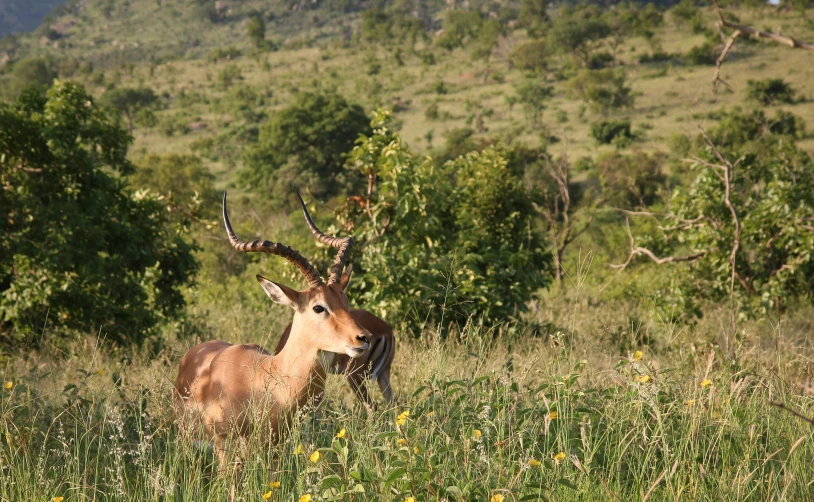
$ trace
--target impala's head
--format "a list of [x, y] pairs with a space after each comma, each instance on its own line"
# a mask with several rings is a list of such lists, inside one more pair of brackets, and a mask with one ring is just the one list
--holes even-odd
[[319, 350], [338, 353], [345, 353], [354, 358], [359, 356], [369, 348], [370, 333], [356, 322], [350, 314], [348, 299], [345, 292], [351, 277], [351, 265], [344, 271], [344, 265], [353, 242], [352, 237], [338, 238], [327, 236], [315, 226], [299, 193], [297, 192], [307, 223], [316, 239], [339, 250], [326, 285], [311, 263], [297, 251], [280, 243], [265, 241], [244, 242], [237, 237], [230, 223], [226, 206], [226, 193], [223, 202], [223, 217], [229, 239], [234, 249], [244, 252], [264, 252], [281, 256], [294, 264], [304, 276], [309, 285], [308, 290], [298, 291], [258, 275], [257, 279], [266, 293], [274, 302], [290, 306], [295, 312], [291, 337], [293, 343], [305, 344]]

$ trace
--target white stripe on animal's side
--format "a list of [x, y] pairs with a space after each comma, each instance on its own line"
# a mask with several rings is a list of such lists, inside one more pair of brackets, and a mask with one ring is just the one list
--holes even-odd
[[370, 374], [373, 381], [377, 380], [380, 373], [387, 358], [388, 351], [387, 350], [387, 337], [382, 337], [382, 349]]

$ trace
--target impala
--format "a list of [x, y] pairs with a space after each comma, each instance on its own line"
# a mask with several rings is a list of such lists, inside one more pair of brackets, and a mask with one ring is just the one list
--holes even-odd
[[[322, 359], [327, 365], [326, 371], [333, 374], [345, 374], [351, 387], [359, 399], [367, 406], [372, 405], [365, 382], [367, 377], [377, 382], [386, 400], [391, 403], [393, 396], [390, 381], [390, 369], [395, 353], [395, 340], [392, 329], [385, 321], [371, 313], [363, 310], [353, 309], [349, 312], [359, 325], [367, 329], [371, 333], [370, 342], [372, 348], [357, 358], [351, 358], [342, 353], [333, 354], [331, 358]], [[275, 353], [280, 353], [289, 339], [292, 325], [288, 324], [275, 349]]]
[[242, 252], [263, 252], [278, 255], [293, 263], [305, 277], [309, 287], [304, 291], [297, 291], [258, 275], [257, 279], [266, 294], [275, 302], [291, 307], [295, 311], [288, 344], [274, 357], [256, 344], [234, 345], [220, 341], [210, 341], [192, 347], [181, 360], [175, 385], [177, 405], [182, 413], [191, 411], [200, 418], [207, 433], [214, 437], [216, 450], [222, 468], [226, 465], [225, 441], [230, 434], [235, 433], [242, 437], [248, 436], [254, 425], [268, 426], [271, 441], [276, 442], [296, 410], [324, 391], [325, 364], [319, 362], [321, 351], [345, 354], [352, 359], [357, 358], [370, 348], [370, 333], [357, 322], [350, 312], [345, 291], [351, 276], [351, 266], [343, 273], [344, 265], [353, 242], [352, 237], [340, 238], [326, 236], [314, 224], [301, 197], [297, 192], [309, 228], [317, 240], [338, 250], [326, 285], [308, 260], [297, 251], [280, 243], [265, 241], [244, 242], [238, 238], [231, 226], [227, 210], [225, 192], [223, 202], [223, 218], [229, 240], [233, 248]]

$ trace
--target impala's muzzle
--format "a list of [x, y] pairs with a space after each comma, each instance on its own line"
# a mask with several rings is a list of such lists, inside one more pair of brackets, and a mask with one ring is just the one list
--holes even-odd
[[352, 358], [356, 358], [362, 355], [366, 351], [370, 348], [370, 337], [369, 333], [361, 333], [355, 338], [361, 345], [354, 346], [350, 345], [346, 345], [346, 354]]

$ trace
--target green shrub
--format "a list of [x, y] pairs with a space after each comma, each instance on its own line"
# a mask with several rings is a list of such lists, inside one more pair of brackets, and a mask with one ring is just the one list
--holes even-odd
[[385, 315], [391, 320], [404, 319], [414, 327], [426, 321], [463, 322], [473, 318], [477, 322], [494, 323], [523, 311], [531, 294], [549, 283], [551, 275], [551, 258], [542, 241], [531, 229], [531, 200], [519, 172], [507, 164], [504, 149], [491, 146], [480, 152], [473, 152], [438, 167], [430, 158], [415, 158], [397, 134], [388, 128], [385, 114], [379, 113], [373, 123], [374, 135], [361, 138], [348, 158], [348, 167], [374, 182], [374, 192], [363, 208], [356, 204], [341, 206], [338, 217], [341, 225], [352, 229], [359, 246], [355, 252], [360, 271], [358, 299], [366, 308]]
[[608, 119], [606, 120], [601, 120], [591, 125], [590, 132], [592, 137], [597, 140], [600, 144], [609, 144], [619, 139], [632, 139], [631, 128], [631, 122], [627, 119]]
[[747, 91], [748, 97], [764, 105], [770, 105], [776, 103], [794, 104], [795, 100], [795, 91], [791, 85], [779, 78], [770, 78], [759, 80], [747, 80]]
[[699, 46], [695, 46], [688, 51], [685, 58], [688, 63], [694, 65], [714, 65], [717, 59], [718, 55], [716, 52], [716, 45], [708, 40], [707, 42]]
[[510, 60], [513, 66], [520, 69], [530, 71], [535, 71], [545, 69], [550, 50], [544, 40], [536, 40], [528, 42], [515, 47], [510, 56]]

